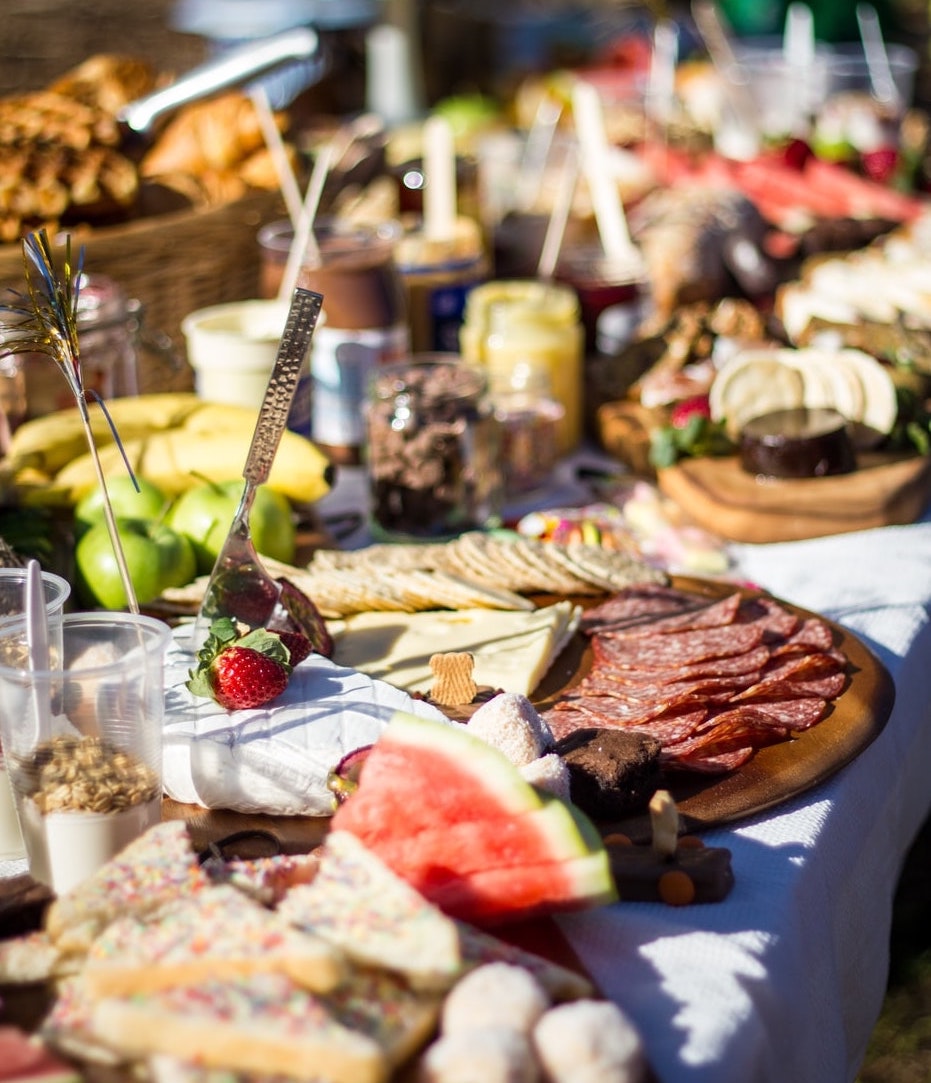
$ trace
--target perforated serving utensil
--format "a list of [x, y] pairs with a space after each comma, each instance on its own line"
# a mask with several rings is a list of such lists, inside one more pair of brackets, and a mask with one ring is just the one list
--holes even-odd
[[286, 425], [300, 373], [320, 314], [323, 296], [297, 287], [293, 292], [284, 330], [260, 410], [243, 472], [245, 483], [241, 499], [226, 540], [215, 563], [195, 625], [194, 634], [195, 651], [205, 642], [213, 620], [226, 616], [253, 628], [266, 625], [275, 609], [282, 587], [264, 568], [252, 542], [248, 518], [258, 485], [266, 481]]

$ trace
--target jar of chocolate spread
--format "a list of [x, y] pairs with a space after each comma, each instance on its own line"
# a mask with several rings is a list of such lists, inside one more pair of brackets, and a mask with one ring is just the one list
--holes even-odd
[[449, 354], [424, 354], [377, 370], [371, 384], [367, 414], [367, 463], [370, 491], [372, 529], [376, 537], [391, 540], [435, 540], [452, 537], [465, 531], [499, 524], [503, 485], [500, 463], [500, 427], [486, 393], [486, 378], [483, 370], [464, 364], [458, 356]]
[[[323, 295], [322, 317], [314, 335], [310, 359], [311, 391], [311, 437], [337, 464], [359, 464], [365, 437], [364, 409], [370, 379], [377, 366], [399, 360], [409, 352], [410, 338], [404, 288], [393, 258], [398, 229], [391, 225], [372, 227], [323, 221], [315, 227], [315, 246], [305, 254], [296, 285]], [[285, 259], [290, 245], [290, 226], [272, 235], [270, 226], [259, 239], [268, 254], [272, 237], [276, 237]], [[262, 286], [265, 293], [274, 285], [275, 261], [267, 257]]]

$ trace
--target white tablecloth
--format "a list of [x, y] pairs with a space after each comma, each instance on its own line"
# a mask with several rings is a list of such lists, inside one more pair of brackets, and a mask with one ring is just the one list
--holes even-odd
[[931, 523], [923, 523], [795, 543], [734, 547], [739, 569], [748, 578], [786, 600], [828, 616], [856, 634], [888, 668], [896, 684], [896, 702], [884, 731], [850, 764], [819, 787], [766, 814], [704, 835], [709, 845], [730, 847], [736, 880], [732, 893], [723, 903], [677, 909], [655, 904], [626, 903], [562, 920], [562, 928], [602, 990], [628, 1012], [641, 1031], [661, 1083], [845, 1083], [856, 1076], [885, 993], [892, 898], [905, 853], [931, 807]]

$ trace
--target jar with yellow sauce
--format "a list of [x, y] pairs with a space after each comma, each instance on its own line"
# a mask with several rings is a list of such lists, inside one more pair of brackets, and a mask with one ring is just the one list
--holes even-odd
[[548, 388], [548, 395], [563, 407], [563, 414], [557, 426], [557, 446], [562, 455], [576, 448], [582, 436], [584, 337], [577, 295], [570, 287], [545, 282], [529, 280], [503, 280], [489, 282], [474, 288], [468, 296], [464, 323], [460, 331], [460, 352], [464, 360], [484, 367], [488, 376], [489, 393], [493, 402], [513, 392], [515, 373], [531, 373], [536, 384]]

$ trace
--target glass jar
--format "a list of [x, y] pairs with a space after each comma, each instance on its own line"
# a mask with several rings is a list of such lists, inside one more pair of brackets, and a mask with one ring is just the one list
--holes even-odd
[[457, 355], [427, 354], [378, 369], [371, 383], [367, 417], [367, 461], [373, 534], [385, 540], [434, 540], [452, 537], [467, 530], [499, 525], [502, 490], [500, 459], [500, 428], [487, 395], [487, 379], [481, 370], [463, 363]]
[[580, 442], [582, 429], [583, 373], [583, 333], [578, 299], [570, 287], [531, 280], [503, 280], [486, 283], [474, 289], [468, 299], [465, 322], [460, 335], [461, 352], [464, 360], [485, 368], [493, 401], [514, 391], [515, 372], [524, 371], [536, 385], [547, 387], [552, 398], [562, 406], [563, 414], [557, 429], [557, 447], [560, 454], [571, 452]]

